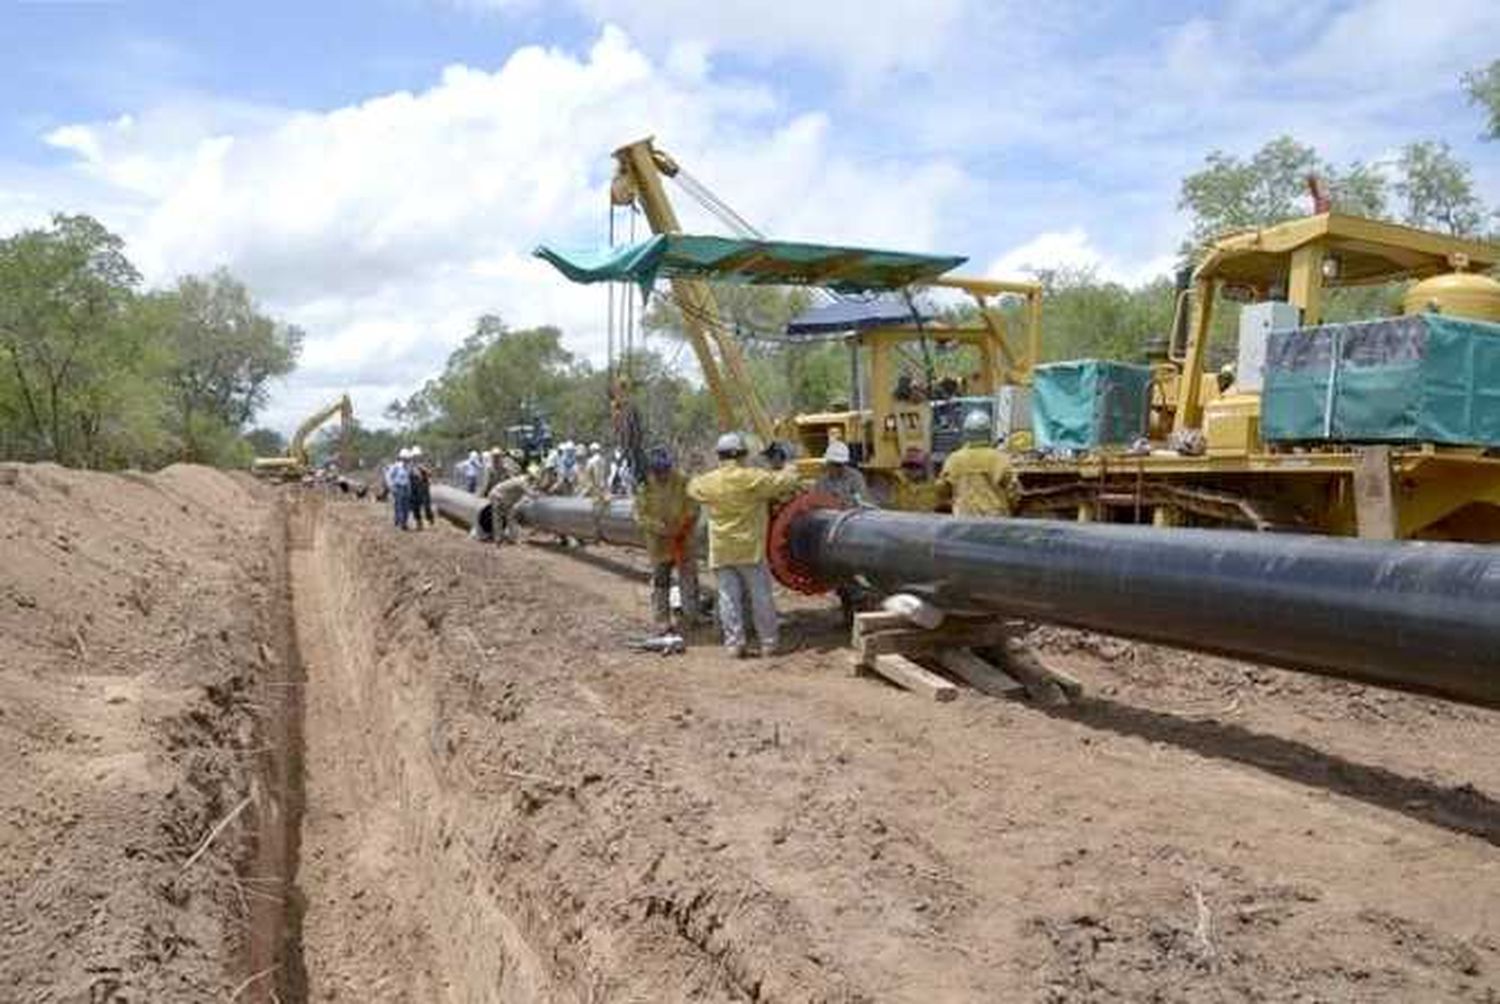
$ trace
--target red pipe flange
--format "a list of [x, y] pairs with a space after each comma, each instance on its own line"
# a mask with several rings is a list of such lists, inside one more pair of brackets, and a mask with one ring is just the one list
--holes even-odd
[[778, 582], [788, 588], [807, 595], [815, 595], [828, 592], [832, 587], [820, 579], [791, 553], [790, 527], [798, 517], [812, 509], [847, 509], [848, 505], [833, 495], [819, 492], [805, 492], [773, 511], [767, 537], [767, 557], [771, 572]]

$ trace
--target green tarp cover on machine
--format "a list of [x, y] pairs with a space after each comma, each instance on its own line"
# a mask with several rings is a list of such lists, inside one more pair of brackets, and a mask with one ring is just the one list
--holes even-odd
[[820, 286], [847, 293], [896, 288], [935, 279], [966, 261], [963, 256], [946, 256], [794, 242], [730, 238], [705, 235], [667, 234], [622, 247], [574, 251], [541, 246], [533, 252], [577, 283], [629, 281], [648, 291], [657, 278], [692, 278], [739, 284]]
[[1150, 367], [1103, 360], [1074, 360], [1035, 367], [1031, 398], [1033, 433], [1037, 449], [1086, 451], [1106, 446], [1131, 445], [1147, 432], [1151, 374]]
[[1500, 447], [1500, 324], [1429, 313], [1374, 321], [1336, 324], [1271, 334], [1267, 347], [1261, 421], [1262, 437], [1269, 442], [1342, 442], [1425, 443]]

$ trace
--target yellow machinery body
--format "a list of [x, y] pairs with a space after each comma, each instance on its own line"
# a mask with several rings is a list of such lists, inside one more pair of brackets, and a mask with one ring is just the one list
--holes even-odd
[[1433, 277], [1414, 284], [1403, 300], [1403, 312], [1409, 314], [1431, 311], [1500, 323], [1500, 283], [1488, 276], [1459, 271]]
[[339, 461], [342, 469], [348, 470], [350, 461], [349, 452], [353, 426], [352, 402], [345, 393], [339, 399], [308, 417], [295, 432], [289, 444], [287, 454], [280, 457], [259, 457], [254, 459], [251, 470], [256, 476], [272, 480], [289, 481], [300, 480], [311, 472], [312, 466], [307, 443], [312, 434], [335, 417], [341, 419]]
[[[966, 295], [973, 305], [973, 319], [960, 325], [938, 323], [870, 329], [851, 334], [846, 343], [855, 356], [855, 384], [867, 392], [855, 407], [779, 418], [771, 417], [750, 377], [734, 334], [719, 323], [714, 297], [707, 283], [693, 279], [673, 279], [674, 298], [694, 308], [682, 310], [684, 331], [717, 406], [720, 428], [744, 431], [765, 443], [778, 439], [796, 444], [797, 468], [809, 477], [816, 477], [829, 441], [837, 439], [855, 447], [873, 491], [888, 507], [931, 511], [938, 503], [932, 452], [934, 400], [901, 398], [896, 391], [902, 368], [900, 355], [906, 348], [926, 342], [929, 348], [964, 350], [973, 367], [961, 382], [964, 396], [992, 397], [1004, 386], [1028, 386], [1039, 349], [1042, 287], [1036, 282], [942, 277], [931, 285]], [[681, 168], [648, 138], [618, 149], [611, 198], [618, 204], [638, 204], [655, 233], [675, 233], [681, 229], [662, 182]], [[1008, 318], [1001, 305], [1009, 297], [1023, 304], [1016, 319]]]
[[1324, 213], [1261, 229], [1228, 235], [1215, 244], [1194, 272], [1192, 289], [1178, 300], [1183, 337], [1174, 338], [1169, 362], [1154, 369], [1150, 450], [1100, 452], [1067, 461], [1021, 460], [1024, 513], [1042, 516], [1296, 530], [1368, 537], [1500, 541], [1500, 454], [1482, 449], [1419, 443], [1384, 445], [1351, 444], [1287, 447], [1260, 440], [1260, 394], [1229, 385], [1222, 394], [1205, 365], [1213, 309], [1221, 299], [1290, 302], [1304, 328], [1322, 323], [1324, 295], [1328, 289], [1416, 280], [1404, 302], [1408, 310], [1432, 310], [1489, 320], [1500, 320], [1500, 283], [1462, 269], [1489, 269], [1500, 260], [1500, 247], [1336, 213]]
[[[1220, 300], [1288, 302], [1304, 328], [1321, 323], [1327, 290], [1413, 281], [1405, 307], [1500, 321], [1500, 285], [1479, 274], [1500, 264], [1500, 247], [1369, 219], [1326, 212], [1269, 227], [1227, 234], [1210, 248], [1178, 302], [1179, 322], [1168, 358], [1154, 365], [1147, 448], [1101, 452], [1068, 459], [1038, 459], [1018, 451], [1015, 465], [1023, 487], [1023, 515], [1295, 530], [1372, 537], [1500, 541], [1500, 456], [1491, 451], [1416, 443], [1285, 448], [1261, 441], [1259, 392], [1225, 385], [1205, 367], [1215, 306]], [[943, 279], [934, 283], [967, 292], [977, 301], [979, 324], [966, 328], [900, 327], [864, 331], [850, 337], [869, 399], [849, 408], [773, 421], [763, 405], [731, 335], [716, 323], [712, 295], [702, 282], [675, 279], [677, 299], [698, 309], [684, 312], [688, 335], [718, 406], [721, 427], [751, 431], [761, 439], [792, 438], [800, 445], [798, 468], [811, 477], [828, 442], [835, 437], [857, 447], [873, 487], [893, 508], [933, 508], [933, 402], [898, 398], [895, 391], [900, 348], [913, 342], [950, 340], [977, 348], [980, 362], [964, 394], [988, 395], [1005, 386], [1027, 387], [1039, 356], [1041, 289], [1034, 284]], [[677, 173], [677, 165], [647, 139], [616, 150], [615, 202], [640, 204], [656, 233], [679, 229], [660, 178]], [[1023, 332], [1015, 339], [990, 301], [1005, 295], [1024, 298]], [[1030, 445], [1026, 433], [1012, 437], [1011, 446], [1023, 452]]]

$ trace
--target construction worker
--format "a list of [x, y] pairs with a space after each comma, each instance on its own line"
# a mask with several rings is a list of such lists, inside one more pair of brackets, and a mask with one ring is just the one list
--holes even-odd
[[[814, 484], [813, 492], [831, 496], [845, 506], [853, 508], [877, 508], [862, 472], [851, 464], [851, 454], [847, 443], [833, 438], [824, 453], [824, 472]], [[864, 605], [868, 591], [857, 584], [847, 583], [837, 587], [836, 592], [840, 600], [842, 614], [846, 623], [852, 625], [855, 613]]]
[[524, 500], [540, 494], [535, 477], [530, 473], [523, 473], [505, 479], [494, 486], [488, 494], [491, 504], [493, 539], [497, 545], [516, 543], [517, 527], [514, 514], [517, 506]]
[[992, 418], [985, 409], [974, 409], [965, 416], [962, 428], [964, 444], [946, 458], [939, 480], [952, 495], [952, 511], [955, 516], [976, 516], [1003, 517], [1012, 515], [1019, 492], [1019, 485], [1009, 460], [1005, 453], [995, 447], [992, 435]]
[[406, 448], [401, 448], [395, 461], [386, 467], [384, 474], [384, 482], [393, 503], [394, 526], [403, 531], [408, 529], [410, 502], [410, 451]]
[[578, 493], [595, 501], [596, 505], [602, 499], [607, 501], [609, 493], [608, 488], [608, 468], [600, 443], [594, 442], [589, 445], [585, 462], [581, 468]]
[[741, 435], [732, 432], [720, 436], [715, 446], [720, 466], [689, 481], [688, 496], [706, 506], [709, 514], [709, 563], [716, 575], [719, 616], [725, 648], [736, 658], [746, 657], [745, 607], [747, 603], [762, 656], [775, 655], [780, 630], [764, 555], [770, 502], [797, 493], [798, 481], [795, 471], [776, 472], [745, 466], [746, 446]]
[[656, 446], [648, 453], [646, 477], [637, 490], [633, 504], [634, 516], [642, 532], [652, 569], [652, 615], [655, 628], [661, 634], [671, 629], [670, 589], [673, 569], [676, 568], [684, 624], [690, 626], [697, 623], [701, 612], [694, 536], [700, 506], [688, 494], [688, 479], [675, 465], [671, 451], [666, 446]]
[[851, 454], [848, 445], [841, 440], [835, 439], [830, 441], [824, 455], [824, 471], [814, 486], [813, 491], [834, 496], [842, 503], [851, 507], [876, 507], [863, 474], [851, 464]]
[[458, 465], [458, 471], [465, 491], [471, 494], [477, 493], [484, 470], [484, 465], [478, 452], [471, 450], [466, 459]]
[[424, 517], [428, 526], [435, 526], [435, 515], [431, 500], [431, 471], [425, 463], [423, 452], [420, 446], [412, 446], [409, 450], [409, 477], [410, 507], [418, 530], [422, 529]]

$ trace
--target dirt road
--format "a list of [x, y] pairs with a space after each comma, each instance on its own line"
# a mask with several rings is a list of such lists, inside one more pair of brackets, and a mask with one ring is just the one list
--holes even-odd
[[[641, 628], [647, 596], [637, 557], [622, 550], [479, 546], [452, 529], [397, 535], [378, 507], [294, 493], [283, 511], [272, 492], [188, 468], [135, 480], [27, 468], [0, 492], [0, 624], [6, 639], [0, 684], [0, 1000], [243, 1000], [397, 1001], [1495, 1001], [1500, 993], [1500, 714], [1050, 629], [1032, 638], [1043, 654], [1086, 681], [1088, 700], [1052, 711], [972, 694], [942, 705], [848, 674], [832, 604], [796, 603], [787, 633], [799, 650], [771, 661], [731, 662], [709, 640], [679, 658], [631, 654], [622, 643]], [[267, 884], [266, 854], [296, 862], [295, 885]], [[247, 795], [251, 801], [187, 870], [182, 865]]]

